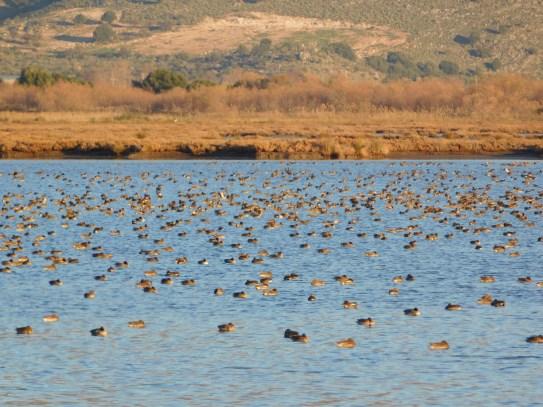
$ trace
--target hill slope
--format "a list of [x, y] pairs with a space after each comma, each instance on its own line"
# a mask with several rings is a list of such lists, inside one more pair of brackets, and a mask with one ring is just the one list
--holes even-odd
[[[24, 66], [36, 61], [53, 70], [74, 73], [83, 76], [94, 75], [136, 77], [157, 66], [169, 67], [196, 76], [219, 79], [239, 69], [246, 69], [264, 73], [276, 73], [302, 69], [325, 75], [341, 72], [360, 77], [405, 78], [440, 75], [474, 76], [488, 71], [514, 72], [543, 77], [543, 28], [540, 17], [541, 2], [537, 0], [415, 0], [407, 2], [385, 2], [380, 0], [159, 0], [0, 0], [0, 75], [14, 75]], [[112, 32], [97, 42], [93, 35], [106, 11], [113, 11]]]

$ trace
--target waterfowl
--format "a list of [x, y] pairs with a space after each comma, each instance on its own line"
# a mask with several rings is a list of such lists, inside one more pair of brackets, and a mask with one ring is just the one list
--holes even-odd
[[443, 340], [444, 341], [430, 343], [429, 345], [429, 349], [434, 350], [447, 350], [449, 349], [449, 345], [447, 341]]
[[489, 294], [485, 294], [479, 298], [477, 302], [482, 305], [490, 305], [493, 301], [493, 297]]
[[404, 279], [403, 276], [399, 275], [400, 276], [396, 276], [392, 278], [392, 282], [396, 284], [400, 284], [403, 283]]
[[145, 322], [142, 320], [134, 320], [136, 321], [132, 321], [128, 322], [128, 327], [131, 328], [137, 329], [141, 329], [145, 328]]
[[157, 293], [157, 289], [153, 286], [148, 286], [150, 287], [144, 287], [143, 290], [144, 293]]
[[345, 300], [343, 303], [343, 308], [346, 309], [358, 309], [358, 303], [353, 301]]
[[198, 263], [200, 265], [207, 265], [209, 264], [207, 259], [204, 258], [204, 259], [199, 260]]
[[362, 325], [367, 327], [371, 327], [375, 326], [376, 321], [371, 318], [360, 318], [362, 319], [358, 319], [357, 322], [358, 325]]
[[262, 291], [262, 295], [268, 297], [277, 296], [279, 293], [277, 289], [278, 288], [270, 288]]
[[528, 284], [532, 283], [533, 281], [531, 277], [527, 276], [525, 277], [519, 277], [518, 280], [519, 283]]
[[310, 342], [308, 336], [304, 333], [305, 334], [301, 334], [298, 332], [293, 330], [287, 329], [286, 329], [284, 333], [284, 338], [290, 339], [295, 342], [306, 343]]
[[336, 342], [336, 346], [340, 348], [353, 348], [357, 345], [356, 344], [355, 340], [351, 338], [346, 338], [348, 339], [343, 339]]
[[94, 277], [94, 279], [97, 281], [103, 281], [101, 282], [107, 281], [107, 276], [105, 275], [99, 275]]
[[398, 296], [400, 294], [400, 290], [397, 288], [391, 288], [390, 290], [389, 288], [388, 294], [391, 296]]
[[299, 275], [295, 273], [291, 273], [286, 275], [285, 275], [283, 279], [285, 281], [290, 281], [297, 280], [299, 279]]
[[505, 301], [503, 300], [494, 299], [491, 303], [491, 306], [496, 307], [505, 307]]
[[174, 280], [173, 279], [169, 277], [166, 277], [161, 279], [161, 284], [166, 285], [173, 285]]
[[194, 279], [186, 279], [181, 282], [183, 286], [192, 286], [196, 285], [196, 280]]
[[452, 311], [458, 311], [462, 310], [462, 306], [458, 304], [453, 304], [449, 303], [445, 308], [445, 310]]
[[96, 296], [96, 292], [93, 290], [89, 291], [84, 293], [84, 298], [89, 299], [94, 299]]
[[317, 300], [317, 298], [314, 294], [310, 294], [307, 299], [309, 302], [313, 302]]
[[404, 314], [408, 316], [419, 316], [421, 315], [421, 311], [417, 308], [411, 308], [413, 309], [408, 309], [404, 310]]
[[341, 276], [336, 276], [335, 275], [334, 280], [339, 282], [342, 285], [350, 285], [354, 284], [354, 280], [346, 275], [339, 275]]
[[16, 333], [20, 335], [29, 335], [33, 333], [33, 330], [31, 326], [23, 326], [25, 327], [20, 327], [16, 328]]
[[224, 290], [221, 288], [216, 288], [214, 291], [214, 295], [216, 296], [220, 296], [224, 295]]
[[49, 281], [49, 285], [54, 286], [61, 286], [63, 285], [63, 281], [59, 279], [55, 279], [57, 280], [53, 280]]
[[236, 326], [233, 323], [229, 322], [229, 323], [218, 325], [218, 331], [222, 333], [233, 332], [236, 330]]
[[136, 285], [137, 288], [141, 288], [150, 287], [152, 286], [152, 281], [147, 279], [141, 279]]
[[43, 316], [42, 320], [45, 322], [55, 322], [59, 321], [59, 316], [56, 314], [50, 314]]
[[542, 344], [543, 342], [543, 335], [537, 335], [535, 336], [531, 336], [526, 339], [526, 342], [531, 343], [535, 343]]
[[108, 334], [107, 330], [102, 326], [101, 327], [93, 329], [90, 332], [92, 336], [102, 337], [106, 337]]
[[488, 276], [482, 276], [480, 277], [480, 281], [483, 283], [494, 283], [496, 281], [495, 277], [486, 275]]
[[242, 291], [240, 292], [234, 292], [233, 295], [234, 298], [246, 299], [250, 297], [249, 296], [246, 292]]
[[313, 279], [311, 282], [311, 286], [316, 287], [321, 287], [325, 286], [326, 282], [324, 280], [318, 279]]
[[411, 281], [415, 281], [415, 277], [411, 274], [408, 274], [406, 277], [406, 281], [413, 282]]

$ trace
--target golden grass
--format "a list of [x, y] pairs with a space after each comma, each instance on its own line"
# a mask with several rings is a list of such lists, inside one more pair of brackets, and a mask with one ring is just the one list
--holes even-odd
[[193, 155], [235, 154], [259, 158], [378, 158], [399, 154], [485, 154], [519, 152], [543, 152], [543, 124], [539, 121], [504, 120], [499, 122], [475, 120], [466, 118], [438, 118], [428, 113], [402, 112], [385, 112], [368, 115], [353, 113], [303, 113], [291, 115], [281, 113], [201, 114], [194, 116], [160, 115], [134, 115], [128, 118], [125, 114], [80, 112], [72, 113], [0, 113], [0, 150], [7, 156], [40, 156], [54, 154], [98, 154], [141, 157], [180, 152]]
[[0, 152], [5, 156], [63, 154], [102, 154], [120, 156], [142, 157], [154, 154], [174, 154], [207, 155], [236, 154], [253, 157], [328, 158], [376, 158], [406, 154], [494, 154], [514, 152], [539, 153], [543, 151], [543, 82], [512, 76], [487, 78], [476, 85], [466, 85], [460, 81], [431, 80], [419, 82], [396, 82], [385, 84], [374, 82], [354, 82], [339, 78], [326, 83], [314, 78], [287, 79], [263, 90], [233, 89], [221, 86], [189, 92], [177, 90], [158, 95], [131, 88], [95, 87], [61, 84], [43, 90], [16, 86], [0, 86], [0, 145]]

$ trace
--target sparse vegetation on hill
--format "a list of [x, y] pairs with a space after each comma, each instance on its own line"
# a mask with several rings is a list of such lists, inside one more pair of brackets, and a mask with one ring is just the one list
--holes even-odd
[[[36, 60], [52, 70], [81, 75], [97, 61], [126, 62], [134, 67], [133, 79], [141, 80], [149, 70], [157, 68], [175, 69], [194, 79], [206, 73], [209, 80], [220, 80], [239, 68], [270, 74], [306, 69], [325, 77], [340, 71], [359, 78], [391, 79], [451, 75], [467, 78], [486, 72], [515, 72], [543, 78], [543, 65], [540, 50], [543, 46], [543, 26], [539, 18], [541, 5], [539, 0], [460, 0], [419, 0], [408, 2], [384, 2], [380, 0], [310, 0], [296, 1], [274, 0], [250, 1], [200, 0], [102, 0], [98, 2], [87, 0], [0, 0], [0, 74], [12, 75]], [[393, 61], [388, 60], [391, 53], [402, 57]]]

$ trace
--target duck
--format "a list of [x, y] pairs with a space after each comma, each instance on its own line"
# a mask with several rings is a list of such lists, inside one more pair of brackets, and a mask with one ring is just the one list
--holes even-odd
[[318, 279], [313, 279], [311, 282], [311, 286], [316, 287], [322, 287], [326, 285], [326, 282], [324, 280]]
[[526, 337], [526, 342], [530, 343], [534, 343], [543, 344], [543, 335], [534, 335], [536, 336], [531, 336], [527, 338]]
[[336, 346], [340, 348], [352, 348], [356, 347], [356, 341], [352, 338], [346, 338], [348, 339], [344, 339], [336, 341]]
[[103, 337], [109, 336], [108, 335], [108, 333], [106, 329], [102, 326], [101, 327], [93, 329], [90, 332], [92, 336]]
[[502, 300], [494, 299], [491, 303], [490, 305], [494, 307], [505, 307], [506, 304], [504, 300]]
[[59, 321], [60, 318], [59, 317], [57, 314], [49, 314], [44, 316], [43, 316], [42, 320], [45, 322], [52, 323], [50, 322], [55, 322]]
[[357, 320], [357, 324], [360, 325], [368, 327], [374, 327], [376, 323], [375, 319], [374, 321], [371, 317], [369, 318], [362, 318]]
[[297, 331], [286, 329], [284, 333], [284, 338], [290, 339], [295, 342], [306, 343], [310, 342], [309, 341], [309, 337], [305, 334], [301, 334]]
[[25, 327], [20, 327], [16, 328], [16, 333], [20, 335], [29, 335], [33, 333], [33, 328], [30, 326], [23, 326]]
[[196, 284], [196, 280], [194, 279], [186, 279], [181, 282], [181, 284], [184, 286], [195, 286]]
[[283, 279], [285, 281], [290, 281], [297, 280], [299, 279], [299, 275], [295, 273], [291, 273], [286, 275], [285, 275]]
[[340, 276], [336, 276], [335, 275], [334, 280], [339, 282], [342, 285], [350, 285], [354, 284], [354, 280], [346, 275], [342, 275]]
[[494, 283], [496, 280], [494, 276], [485, 275], [480, 277], [480, 281], [483, 283]]
[[142, 320], [136, 320], [132, 321], [129, 321], [128, 323], [128, 327], [131, 328], [137, 329], [141, 329], [145, 328], [145, 322]]
[[477, 302], [482, 305], [490, 305], [493, 301], [493, 297], [489, 294], [485, 294], [479, 298]]
[[345, 300], [343, 303], [343, 308], [346, 309], [358, 309], [358, 303], [353, 301]]
[[262, 291], [262, 295], [268, 297], [277, 296], [279, 293], [277, 289], [278, 288], [270, 288]]
[[404, 280], [403, 276], [399, 275], [400, 276], [396, 276], [392, 278], [392, 282], [396, 284], [400, 284], [404, 282]]
[[307, 299], [309, 302], [313, 302], [317, 300], [317, 299], [316, 295], [312, 294], [310, 294]]
[[55, 279], [57, 280], [53, 280], [49, 281], [49, 285], [52, 286], [61, 286], [63, 285], [63, 281], [59, 279]]
[[433, 342], [429, 344], [429, 349], [432, 350], [447, 350], [449, 349], [449, 345], [447, 341], [445, 340], [438, 342]]
[[458, 304], [454, 304], [450, 303], [445, 307], [445, 310], [452, 311], [458, 311], [462, 310], [462, 306]]
[[224, 294], [224, 289], [223, 289], [219, 287], [214, 290], [214, 295], [217, 296], [223, 296]]
[[397, 288], [391, 288], [390, 290], [389, 288], [388, 294], [391, 296], [398, 296], [400, 294], [400, 290]]
[[231, 322], [228, 323], [219, 325], [218, 326], [218, 331], [221, 333], [234, 332], [236, 329], [236, 325]]
[[84, 298], [87, 299], [92, 299], [96, 298], [96, 292], [94, 290], [90, 290], [90, 291], [84, 293]]
[[533, 281], [531, 277], [529, 276], [525, 276], [527, 277], [519, 277], [518, 280], [519, 283], [528, 284], [532, 283]]
[[414, 307], [416, 308], [408, 309], [404, 310], [404, 314], [408, 316], [419, 316], [421, 315], [421, 311], [418, 308]]
[[240, 292], [234, 292], [233, 295], [234, 298], [246, 299], [250, 297], [249, 296], [246, 292], [242, 291]]
[[157, 291], [156, 287], [152, 286], [148, 286], [150, 287], [144, 287], [143, 290], [144, 293], [157, 293]]

